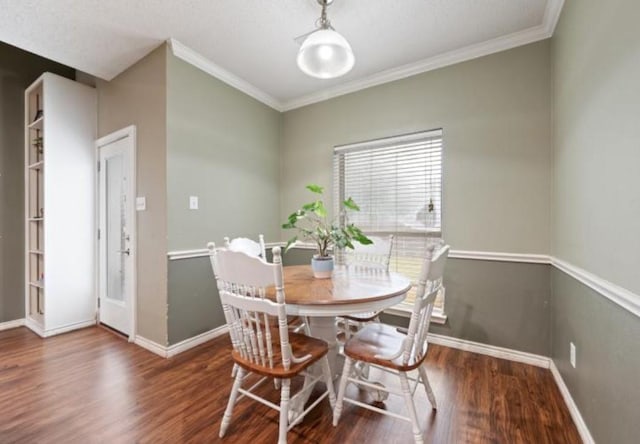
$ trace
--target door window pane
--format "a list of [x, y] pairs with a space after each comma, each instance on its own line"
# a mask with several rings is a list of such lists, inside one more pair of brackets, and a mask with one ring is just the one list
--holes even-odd
[[124, 302], [124, 265], [125, 255], [120, 252], [125, 249], [124, 234], [125, 200], [123, 178], [123, 157], [119, 155], [105, 159], [106, 197], [106, 237], [107, 271], [106, 275], [107, 283], [107, 292], [106, 297], [115, 300]]

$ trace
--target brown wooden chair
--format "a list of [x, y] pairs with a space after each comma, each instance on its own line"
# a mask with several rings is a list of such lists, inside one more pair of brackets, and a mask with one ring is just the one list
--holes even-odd
[[[221, 423], [220, 437], [224, 436], [231, 421], [233, 409], [239, 394], [253, 399], [279, 411], [279, 444], [285, 444], [287, 431], [302, 420], [306, 414], [323, 399], [328, 396], [332, 407], [336, 404], [329, 364], [327, 359], [328, 345], [322, 340], [290, 332], [287, 323], [281, 254], [280, 248], [276, 246], [273, 250], [273, 265], [262, 259], [226, 249], [213, 249], [212, 262], [233, 349], [231, 356], [238, 368], [227, 406]], [[328, 389], [310, 406], [301, 412], [290, 413], [289, 405], [311, 388], [322, 378]], [[280, 379], [280, 405], [276, 405], [254, 393], [255, 388], [270, 378]], [[303, 388], [290, 399], [290, 380], [296, 375], [303, 375], [307, 378]], [[249, 373], [261, 375], [261, 379], [249, 388], [243, 388], [242, 384]], [[305, 372], [313, 363], [321, 363], [322, 373], [316, 377]], [[265, 298], [265, 289], [272, 286], [276, 287], [276, 303]]]
[[[431, 315], [436, 297], [442, 285], [442, 278], [450, 247], [446, 246], [434, 254], [434, 246], [430, 249], [424, 262], [418, 283], [416, 297], [407, 334], [402, 333], [395, 327], [378, 323], [367, 325], [347, 341], [344, 348], [345, 362], [339, 388], [338, 397], [334, 412], [333, 423], [336, 427], [341, 415], [344, 401], [387, 415], [406, 420], [412, 423], [415, 443], [423, 443], [422, 432], [419, 426], [413, 396], [419, 382], [423, 384], [428, 398], [433, 408], [436, 409], [436, 401], [423, 364], [426, 357], [428, 345], [427, 337]], [[404, 397], [409, 416], [407, 417], [363, 403], [345, 396], [346, 387], [349, 382], [378, 391], [381, 390]], [[401, 391], [392, 390], [377, 384], [373, 384], [358, 377], [355, 362], [365, 363], [370, 366], [399, 376]], [[418, 369], [418, 379], [409, 378], [408, 372]], [[415, 382], [412, 389], [409, 381]]]

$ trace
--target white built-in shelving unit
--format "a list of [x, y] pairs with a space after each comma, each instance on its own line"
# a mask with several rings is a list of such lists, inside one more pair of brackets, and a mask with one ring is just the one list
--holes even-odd
[[93, 324], [96, 317], [95, 271], [95, 153], [94, 142], [96, 137], [97, 105], [95, 88], [46, 72], [25, 91], [25, 281], [26, 325], [40, 335], [44, 337]]

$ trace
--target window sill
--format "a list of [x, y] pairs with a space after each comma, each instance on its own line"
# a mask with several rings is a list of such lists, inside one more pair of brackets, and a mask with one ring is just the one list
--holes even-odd
[[[412, 307], [408, 306], [409, 305], [403, 306], [402, 304], [397, 306], [384, 310], [384, 313], [396, 316], [410, 318], [412, 311]], [[434, 310], [431, 317], [431, 322], [437, 324], [445, 324], [447, 320], [447, 315], [441, 310]]]

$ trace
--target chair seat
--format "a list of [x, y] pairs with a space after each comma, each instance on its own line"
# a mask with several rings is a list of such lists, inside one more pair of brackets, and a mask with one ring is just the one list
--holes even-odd
[[345, 355], [355, 360], [362, 361], [374, 364], [404, 372], [413, 370], [421, 365], [424, 360], [424, 356], [417, 359], [412, 355], [406, 365], [402, 363], [402, 356], [391, 361], [374, 357], [377, 355], [389, 356], [394, 354], [402, 348], [403, 341], [407, 336], [398, 331], [396, 327], [383, 324], [369, 324], [356, 333], [345, 345], [344, 350]]
[[263, 376], [272, 377], [280, 379], [288, 379], [297, 375], [311, 365], [327, 354], [328, 350], [328, 344], [322, 340], [297, 333], [289, 332], [289, 340], [294, 356], [299, 357], [311, 355], [310, 359], [300, 363], [291, 362], [289, 370], [285, 370], [282, 365], [282, 358], [280, 350], [280, 338], [277, 331], [274, 329], [271, 335], [272, 339], [273, 361], [276, 365], [272, 368], [248, 360], [241, 357], [240, 353], [234, 350], [232, 352], [232, 358], [238, 365], [251, 372], [259, 374]]
[[370, 312], [365, 312], [342, 316], [343, 318], [357, 322], [370, 322], [376, 319], [380, 315], [381, 311], [372, 311]]

